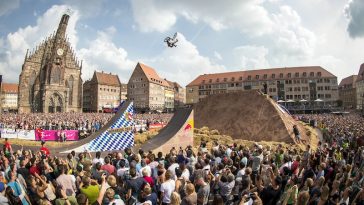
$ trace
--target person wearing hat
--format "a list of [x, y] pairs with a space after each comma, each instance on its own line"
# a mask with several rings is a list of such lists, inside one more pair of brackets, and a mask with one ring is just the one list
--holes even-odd
[[9, 203], [9, 201], [7, 197], [5, 197], [5, 188], [6, 188], [4, 183], [2, 182], [0, 182], [0, 204], [4, 205], [8, 205]]

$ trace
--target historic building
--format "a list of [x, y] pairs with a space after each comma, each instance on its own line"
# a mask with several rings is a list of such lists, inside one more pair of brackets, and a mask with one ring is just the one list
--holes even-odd
[[8, 83], [2, 83], [1, 87], [0, 102], [1, 110], [4, 112], [16, 112], [18, 109], [18, 84]]
[[122, 92], [125, 92], [126, 84], [121, 84], [118, 76], [110, 73], [100, 72], [95, 71], [92, 78], [84, 83], [83, 92], [83, 110], [86, 112], [101, 112], [105, 109], [114, 108], [118, 106], [122, 100], [126, 98], [122, 96]]
[[263, 91], [276, 100], [287, 100], [298, 101], [304, 99], [311, 102], [318, 99], [322, 100], [327, 105], [336, 105], [338, 98], [338, 86], [337, 77], [320, 66], [310, 66], [308, 67], [292, 67], [242, 71], [201, 75], [186, 86], [186, 103], [189, 104], [197, 103], [203, 98], [209, 95], [214, 94], [239, 91], [240, 90], [250, 90], [254, 89]]
[[176, 82], [174, 82], [166, 80], [170, 86], [171, 87], [173, 88], [174, 96], [174, 108], [184, 107], [186, 100], [186, 96], [185, 89], [180, 85]]
[[354, 109], [356, 109], [357, 99], [356, 101], [357, 96], [356, 91], [356, 83], [357, 75], [353, 75], [342, 79], [342, 80], [339, 85], [339, 89], [338, 87], [339, 93], [339, 98], [342, 102], [342, 106], [345, 108]]
[[138, 63], [135, 68], [129, 80], [127, 88], [127, 95], [128, 99], [133, 101], [136, 109], [147, 111], [159, 111], [172, 110], [174, 107], [174, 94], [173, 89], [167, 82], [167, 81], [160, 77], [153, 68], [150, 67], [141, 63]]
[[361, 64], [358, 75], [357, 74], [356, 85], [356, 103], [357, 109], [363, 110], [364, 104], [364, 63], [362, 64]]
[[169, 85], [164, 88], [165, 92], [164, 101], [165, 101], [164, 106], [164, 110], [170, 112], [168, 111], [173, 111], [175, 107], [174, 104], [174, 98], [175, 94], [173, 88], [170, 84], [167, 84]]
[[66, 35], [66, 29], [70, 16], [65, 13], [62, 17], [56, 32], [48, 37], [32, 52], [26, 54], [21, 73], [19, 77], [19, 113], [42, 112], [46, 113], [61, 112], [82, 112], [82, 80], [81, 78], [82, 62], [78, 61]]

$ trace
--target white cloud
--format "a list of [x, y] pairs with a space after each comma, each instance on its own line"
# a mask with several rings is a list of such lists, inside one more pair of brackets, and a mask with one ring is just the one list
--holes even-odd
[[127, 51], [120, 47], [119, 47], [112, 42], [112, 38], [116, 31], [115, 27], [110, 27], [103, 31], [99, 31], [96, 39], [92, 40], [89, 44], [89, 47], [80, 49], [77, 53], [84, 61], [83, 66], [83, 79], [86, 80], [92, 77], [93, 72], [96, 70], [101, 71], [111, 72], [114, 74], [118, 74], [121, 81], [123, 82], [127, 82], [131, 74], [133, 68], [135, 67], [136, 63], [128, 58]]
[[218, 60], [223, 60], [223, 59], [220, 53], [216, 51], [214, 51], [214, 57]]
[[237, 59], [239, 67], [245, 69], [250, 69], [267, 68], [270, 66], [266, 58], [268, 53], [268, 49], [263, 46], [262, 46], [246, 45], [248, 46], [243, 46], [237, 47], [235, 48], [233, 54], [234, 52], [235, 59]]
[[226, 71], [225, 67], [221, 65], [212, 62], [210, 58], [201, 55], [198, 50], [196, 46], [186, 39], [182, 33], [178, 33], [179, 39], [178, 46], [173, 48], [166, 47], [163, 52], [159, 55], [153, 58], [147, 59], [143, 59], [145, 63], [155, 68], [159, 74], [163, 77], [168, 79], [172, 81], [176, 81], [182, 85], [186, 85], [187, 84], [199, 75], [202, 74], [218, 72], [222, 72]]
[[104, 11], [103, 6], [105, 0], [62, 0], [62, 1], [65, 5], [69, 5], [70, 10], [72, 8], [77, 10], [82, 16], [83, 17], [94, 17], [98, 15]]
[[167, 30], [176, 23], [177, 18], [173, 11], [166, 9], [161, 9], [156, 6], [158, 5], [155, 5], [153, 0], [149, 1], [139, 0], [135, 0], [130, 3], [132, 3], [133, 13], [134, 19], [138, 25], [140, 30], [144, 32], [154, 31], [163, 32]]
[[363, 37], [364, 35], [364, 1], [362, 0], [349, 0], [349, 1], [345, 8], [345, 13], [348, 19], [349, 19], [349, 23], [347, 29], [347, 30], [352, 38], [359, 37]]
[[171, 28], [176, 22], [177, 17], [181, 16], [194, 23], [201, 22], [208, 24], [213, 29], [217, 31], [228, 28], [236, 28], [245, 33], [249, 33], [255, 35], [259, 35], [271, 31], [272, 23], [265, 8], [261, 4], [265, 1], [261, 0], [229, 1], [211, 0], [199, 0], [201, 1], [187, 0], [182, 1], [176, 0], [171, 0], [167, 1], [157, 0], [144, 1], [140, 0], [136, 0], [131, 2], [132, 3], [133, 15], [138, 27], [142, 31], [153, 31], [164, 32]]
[[270, 38], [272, 43], [271, 46], [271, 57], [274, 64], [282, 64], [300, 61], [311, 58], [314, 53], [317, 41], [316, 35], [311, 31], [303, 26], [301, 22], [301, 18], [295, 10], [288, 6], [281, 6], [279, 10], [280, 12], [276, 14], [273, 14], [274, 28], [272, 34], [267, 38]]
[[20, 0], [1, 0], [0, 3], [0, 16], [7, 14], [8, 14], [12, 11], [18, 8], [20, 4]]
[[[66, 6], [62, 5], [54, 5], [49, 9], [41, 16], [37, 18], [37, 23], [33, 26], [29, 25], [23, 28], [19, 28], [16, 32], [10, 33], [5, 37], [7, 38], [2, 38], [3, 44], [0, 48], [0, 73], [7, 73], [8, 80], [13, 81], [17, 81], [24, 60], [25, 54], [27, 49], [34, 49], [36, 46], [38, 44], [48, 36], [54, 32], [57, 28], [62, 15], [67, 8]], [[75, 25], [79, 18], [79, 14], [76, 10], [72, 15], [68, 23], [67, 34], [70, 39], [71, 45], [77, 45], [77, 33], [75, 29]]]

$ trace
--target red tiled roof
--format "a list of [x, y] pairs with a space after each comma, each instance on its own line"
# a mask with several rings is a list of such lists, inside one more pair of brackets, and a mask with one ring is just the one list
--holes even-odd
[[[331, 73], [323, 68], [319, 66], [307, 66], [305, 67], [295, 67], [275, 68], [255, 70], [251, 70], [230, 72], [223, 73], [209, 74], [200, 75], [194, 80], [186, 86], [197, 86], [203, 84], [209, 84], [222, 83], [235, 82], [250, 81], [280, 79], [286, 79], [289, 73], [292, 74], [290, 78], [294, 79], [297, 72], [299, 74], [298, 78], [302, 78], [305, 71], [307, 77], [310, 77], [310, 73], [313, 72], [316, 78], [318, 73], [321, 73], [321, 77], [337, 77]], [[280, 77], [280, 74], [283, 74], [283, 77]], [[259, 79], [256, 79], [256, 76], [259, 76]], [[273, 78], [273, 74], [276, 76]]]
[[358, 75], [357, 76], [356, 82], [360, 81], [364, 79], [364, 63], [362, 64], [361, 64]]
[[114, 75], [110, 73], [109, 74], [104, 72], [96, 72], [95, 70], [96, 81], [97, 79], [98, 84], [104, 85], [119, 86], [120, 86], [120, 81], [118, 77], [118, 75]]
[[2, 83], [2, 92], [9, 93], [18, 93], [18, 84], [8, 83]]
[[149, 81], [150, 82], [164, 86], [169, 87], [169, 84], [163, 79], [159, 77], [159, 76], [154, 69], [142, 63], [138, 62], [137, 66], [139, 65], [140, 67], [143, 71]]
[[355, 87], [355, 83], [357, 79], [357, 75], [352, 75], [347, 77], [343, 79], [342, 79], [339, 85], [339, 87], [341, 87], [347, 85], [352, 85], [352, 87]]

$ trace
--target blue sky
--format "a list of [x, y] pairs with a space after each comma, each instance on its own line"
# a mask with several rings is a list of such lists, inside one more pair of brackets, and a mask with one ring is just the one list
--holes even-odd
[[[95, 69], [118, 74], [122, 81], [126, 83], [137, 62], [141, 61], [155, 68], [161, 76], [185, 85], [201, 74], [208, 73], [276, 67], [319, 65], [341, 78], [357, 73], [360, 65], [364, 60], [362, 49], [364, 45], [364, 0], [307, 0], [301, 1], [279, 0], [229, 0], [225, 1], [215, 0], [170, 0], [166, 1], [158, 0], [78, 0], [47, 1], [43, 0], [0, 0], [0, 72], [6, 82], [17, 82], [26, 50], [32, 49], [57, 28], [61, 16], [68, 8], [72, 11], [67, 33], [79, 59], [83, 59], [83, 80], [89, 79]], [[163, 43], [163, 39], [174, 34], [177, 31], [179, 40], [177, 48], [169, 48]]]

